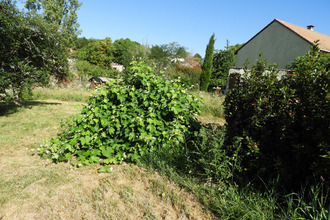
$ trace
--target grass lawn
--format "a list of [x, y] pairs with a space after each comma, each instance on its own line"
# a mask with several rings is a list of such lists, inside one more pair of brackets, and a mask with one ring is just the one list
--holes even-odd
[[26, 102], [22, 109], [17, 112], [11, 111], [10, 106], [5, 107], [4, 103], [0, 103], [0, 202], [0, 219], [180, 219], [213, 219], [214, 217], [201, 205], [193, 194], [189, 193], [156, 172], [131, 164], [113, 165], [110, 173], [105, 174], [96, 172], [99, 165], [96, 164], [78, 169], [71, 167], [69, 163], [56, 164], [31, 153], [31, 148], [41, 145], [43, 141], [57, 135], [60, 127], [60, 122], [69, 116], [79, 112], [84, 103], [80, 102], [47, 100]]

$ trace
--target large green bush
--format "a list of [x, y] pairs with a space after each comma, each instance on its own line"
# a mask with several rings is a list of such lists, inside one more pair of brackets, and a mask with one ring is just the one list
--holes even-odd
[[153, 69], [140, 63], [133, 66], [130, 72], [134, 73], [123, 82], [119, 83], [109, 83], [107, 87], [99, 87], [97, 93], [89, 99], [87, 106], [83, 108], [81, 114], [75, 115], [73, 121], [63, 128], [63, 132], [58, 137], [51, 139], [49, 143], [40, 148], [40, 153], [48, 155], [56, 162], [66, 161], [73, 157], [75, 157], [81, 165], [96, 162], [107, 164], [120, 162], [125, 159], [131, 161], [135, 161], [139, 160], [140, 156], [146, 153], [165, 146], [170, 151], [174, 151], [180, 148], [184, 142], [184, 138], [189, 128], [189, 118], [199, 111], [201, 103], [195, 96], [191, 95], [184, 90], [181, 85], [173, 81], [166, 81], [160, 76], [155, 75]]
[[243, 137], [243, 147], [245, 158], [243, 165], [247, 170], [246, 172], [250, 178], [258, 176], [265, 181], [280, 176], [281, 182], [286, 188], [299, 187], [304, 182], [317, 178], [329, 178], [329, 172], [330, 162], [326, 155], [329, 153], [329, 140], [330, 134], [329, 129], [330, 121], [329, 108], [329, 95], [330, 73], [321, 61], [323, 56], [317, 50], [313, 50], [297, 61], [294, 73], [281, 80], [276, 78], [277, 71], [274, 66], [268, 65], [267, 61], [260, 59], [244, 77], [244, 81], [228, 93], [225, 102], [225, 115], [227, 123], [227, 138], [228, 144], [237, 137]]

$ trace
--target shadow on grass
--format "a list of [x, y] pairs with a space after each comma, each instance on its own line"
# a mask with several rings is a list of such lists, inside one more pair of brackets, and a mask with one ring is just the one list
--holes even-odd
[[20, 109], [24, 108], [28, 108], [30, 109], [35, 106], [46, 105], [61, 105], [61, 103], [52, 102], [40, 101], [24, 101], [21, 103], [21, 107], [17, 107], [14, 103], [15, 102], [0, 102], [0, 116], [7, 116], [14, 113], [18, 112]]

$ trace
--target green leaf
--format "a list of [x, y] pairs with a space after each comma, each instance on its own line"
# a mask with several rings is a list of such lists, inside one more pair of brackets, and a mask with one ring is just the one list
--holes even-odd
[[85, 137], [81, 137], [80, 140], [81, 144], [84, 145], [85, 145], [86, 142]]
[[110, 167], [108, 166], [103, 166], [98, 169], [98, 173], [110, 173]]
[[104, 149], [102, 149], [102, 155], [107, 158], [108, 158], [113, 155], [114, 151], [112, 147], [107, 147]]
[[114, 128], [110, 127], [108, 131], [110, 135], [114, 134], [115, 130]]

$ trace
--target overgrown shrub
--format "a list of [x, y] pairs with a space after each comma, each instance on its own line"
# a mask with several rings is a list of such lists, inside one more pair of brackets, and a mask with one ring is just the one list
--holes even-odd
[[242, 165], [247, 168], [247, 173], [252, 177], [260, 176], [265, 182], [280, 175], [282, 185], [288, 188], [299, 188], [302, 183], [312, 179], [317, 181], [320, 177], [329, 178], [330, 159], [325, 156], [329, 151], [329, 134], [330, 117], [329, 112], [330, 108], [328, 94], [329, 94], [330, 74], [320, 60], [323, 56], [317, 50], [313, 50], [297, 61], [295, 72], [291, 75], [282, 80], [276, 78], [277, 72], [273, 65], [268, 65], [267, 61], [261, 59], [250, 69], [249, 74], [245, 74], [244, 81], [226, 95], [225, 106], [225, 115], [227, 123], [227, 138], [228, 144], [237, 137], [243, 137], [243, 147], [246, 162]]
[[198, 176], [199, 176], [208, 181], [215, 183], [223, 182], [228, 183], [232, 183], [235, 172], [241, 172], [240, 161], [240, 144], [238, 140], [232, 146], [226, 146], [224, 142], [225, 140], [225, 129], [220, 127], [216, 128], [209, 126], [207, 127], [202, 127], [197, 131], [195, 131], [190, 141], [187, 142], [187, 151], [186, 156], [188, 159], [187, 163], [191, 172]]
[[175, 151], [181, 147], [184, 142], [184, 136], [189, 128], [189, 117], [198, 112], [201, 105], [200, 101], [194, 96], [188, 93], [176, 82], [165, 81], [161, 76], [156, 76], [152, 68], [140, 63], [131, 67], [134, 74], [121, 83], [109, 83], [107, 87], [99, 87], [97, 93], [89, 99], [87, 106], [83, 108], [81, 114], [75, 115], [73, 121], [65, 127], [63, 131], [58, 137], [51, 139], [47, 145], [40, 148], [40, 153], [48, 155], [56, 162], [66, 161], [75, 156], [79, 164], [89, 164], [95, 162], [100, 162], [105, 164], [116, 163], [120, 163], [125, 159], [131, 161], [135, 161], [139, 160], [140, 156], [146, 153], [163, 147], [168, 149], [168, 151]]

